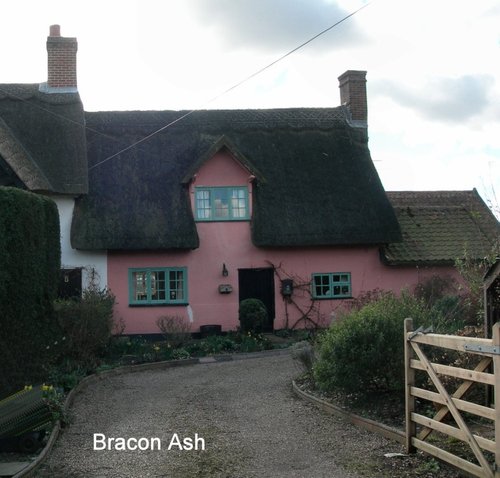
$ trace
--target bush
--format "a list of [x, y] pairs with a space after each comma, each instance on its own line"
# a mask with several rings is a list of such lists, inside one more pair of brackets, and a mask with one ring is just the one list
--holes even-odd
[[267, 320], [267, 310], [263, 302], [258, 299], [253, 299], [251, 298], [241, 301], [239, 311], [240, 331], [243, 333], [251, 332], [260, 333]]
[[334, 324], [320, 337], [319, 358], [313, 368], [314, 377], [320, 389], [329, 390], [338, 387], [350, 392], [360, 392], [372, 390], [391, 391], [404, 389], [404, 318], [412, 317], [415, 324], [426, 324], [430, 322], [429, 312], [422, 302], [406, 293], [399, 298], [392, 294], [385, 294], [377, 301], [366, 305], [359, 310], [350, 311], [341, 321]]
[[455, 280], [451, 277], [443, 277], [435, 275], [420, 282], [415, 288], [414, 294], [416, 298], [422, 301], [429, 310], [432, 317], [432, 322], [433, 330], [437, 333], [454, 333], [463, 327], [472, 313], [473, 317], [477, 311], [470, 309], [468, 296], [467, 292], [462, 290]]
[[168, 344], [173, 348], [178, 348], [188, 342], [191, 337], [191, 324], [182, 317], [180, 316], [161, 316], [156, 320], [156, 324], [164, 336]]
[[53, 311], [53, 302], [56, 297], [59, 280], [60, 260], [60, 238], [59, 219], [56, 203], [45, 197], [14, 188], [0, 187], [0, 348], [2, 352], [0, 363], [0, 396], [16, 391], [25, 385], [45, 381], [48, 368], [54, 359], [52, 344], [60, 337]]
[[87, 366], [94, 366], [97, 362], [97, 357], [103, 353], [108, 345], [115, 325], [113, 310], [115, 298], [107, 289], [100, 290], [97, 286], [92, 286], [84, 290], [81, 299], [70, 299], [56, 301], [55, 307], [59, 323], [65, 338], [66, 348], [65, 357]]

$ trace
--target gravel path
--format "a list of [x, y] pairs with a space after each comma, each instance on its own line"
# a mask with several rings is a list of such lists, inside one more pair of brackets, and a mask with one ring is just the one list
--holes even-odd
[[[288, 354], [133, 373], [110, 377], [91, 385], [76, 396], [70, 415], [71, 422], [60, 437], [49, 458], [37, 473], [38, 477], [90, 478], [95, 477], [157, 477], [180, 478], [200, 477], [345, 478], [376, 475], [367, 472], [373, 462], [395, 447], [384, 439], [356, 428], [338, 418], [329, 416], [294, 396], [290, 382], [300, 371]], [[141, 438], [160, 438], [162, 450], [130, 451], [93, 451], [93, 433], [103, 433], [106, 437]], [[168, 451], [172, 438], [195, 438], [196, 434], [205, 440], [205, 450], [179, 450], [178, 442]]]

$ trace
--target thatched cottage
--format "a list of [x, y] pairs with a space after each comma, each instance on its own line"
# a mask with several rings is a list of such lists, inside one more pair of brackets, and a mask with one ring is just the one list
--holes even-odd
[[[315, 108], [183, 111], [85, 112], [76, 88], [76, 39], [62, 37], [56, 25], [48, 38], [49, 82], [42, 85], [0, 85], [0, 185], [12, 185], [53, 196], [61, 213], [63, 280], [78, 292], [88, 279], [84, 271], [97, 270], [103, 286], [107, 286], [117, 297], [116, 313], [125, 320], [127, 334], [159, 333], [155, 320], [161, 315], [180, 315], [191, 321], [193, 333], [208, 325], [219, 325], [225, 330], [237, 328], [239, 301], [251, 297], [262, 299], [268, 310], [268, 330], [326, 322], [342, 302], [377, 288], [399, 291], [435, 274], [457, 276], [452, 263], [466, 248], [481, 258], [498, 236], [499, 225], [476, 191], [436, 192], [385, 192], [372, 161], [368, 147], [366, 87], [366, 71], [347, 71], [340, 78], [341, 107]], [[63, 78], [59, 76], [61, 63], [70, 72]]]

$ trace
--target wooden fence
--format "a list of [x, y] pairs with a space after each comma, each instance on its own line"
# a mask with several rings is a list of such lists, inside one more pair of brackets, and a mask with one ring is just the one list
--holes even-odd
[[[500, 324], [494, 324], [492, 339], [488, 339], [432, 334], [420, 330], [414, 331], [412, 319], [405, 319], [405, 364], [406, 386], [406, 446], [408, 454], [419, 449], [474, 476], [492, 478], [500, 478], [500, 369]], [[433, 363], [425, 352], [429, 350], [429, 346], [482, 356], [473, 370], [451, 365]], [[454, 440], [465, 442], [472, 450], [476, 463], [469, 461], [441, 448], [436, 443], [430, 443], [429, 438], [433, 432], [438, 432]], [[498, 406], [481, 405], [466, 400], [464, 396], [474, 384], [485, 384], [494, 388], [493, 399]], [[478, 417], [489, 424], [494, 432], [494, 439], [480, 436], [471, 430], [471, 417]], [[435, 411], [433, 418], [417, 413], [416, 406], [417, 399], [434, 403]], [[415, 370], [424, 371], [436, 391], [415, 386]], [[460, 386], [450, 393], [443, 383], [442, 376], [452, 377], [461, 381]], [[454, 420], [449, 420], [450, 415]]]

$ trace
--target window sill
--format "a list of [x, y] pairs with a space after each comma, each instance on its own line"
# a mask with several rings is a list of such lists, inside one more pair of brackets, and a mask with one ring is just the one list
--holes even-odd
[[351, 294], [350, 296], [344, 296], [326, 297], [313, 297], [313, 300], [336, 300], [351, 299], [353, 298]]
[[183, 306], [187, 306], [190, 304], [187, 302], [177, 302], [175, 303], [129, 303], [128, 306], [131, 307], [166, 307]]
[[237, 219], [195, 219], [195, 222], [205, 223], [224, 222], [249, 222], [251, 218], [239, 218]]

